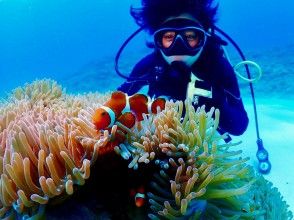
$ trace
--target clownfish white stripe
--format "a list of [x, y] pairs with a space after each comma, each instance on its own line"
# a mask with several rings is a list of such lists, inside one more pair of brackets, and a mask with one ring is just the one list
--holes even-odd
[[108, 128], [112, 127], [114, 125], [116, 117], [115, 119], [115, 112], [110, 108], [106, 106], [101, 106], [101, 108], [105, 110], [109, 115], [111, 120], [109, 125]]
[[150, 96], [148, 96], [148, 113], [151, 114], [152, 114], [152, 108], [151, 110], [153, 99], [150, 98]]
[[126, 104], [124, 108], [121, 113], [123, 114], [127, 112], [131, 112], [130, 104], [129, 99], [130, 98], [126, 93], [125, 97], [126, 95]]
[[143, 198], [144, 199], [145, 198], [145, 194], [141, 193], [137, 193], [135, 196], [135, 199], [139, 198]]

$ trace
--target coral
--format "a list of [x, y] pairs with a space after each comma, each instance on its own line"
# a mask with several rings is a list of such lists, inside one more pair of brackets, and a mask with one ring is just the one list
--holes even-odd
[[88, 103], [94, 103], [99, 100], [95, 97], [90, 95], [82, 97], [76, 97], [66, 96], [61, 93], [61, 88], [53, 81], [46, 81], [37, 81], [22, 88], [17, 89], [10, 98], [10, 102], [6, 105], [2, 105], [0, 112], [0, 173], [1, 177], [0, 182], [0, 217], [13, 216], [18, 213], [24, 216], [40, 215], [43, 210], [42, 205], [48, 203], [49, 199], [60, 196], [73, 194], [75, 185], [83, 185], [90, 174], [91, 159], [93, 159], [93, 152], [86, 151], [79, 142], [78, 135], [95, 136], [99, 141], [100, 137], [92, 125], [92, 131], [88, 127], [84, 130], [85, 125], [80, 123], [79, 119], [75, 118], [82, 108], [86, 107]]

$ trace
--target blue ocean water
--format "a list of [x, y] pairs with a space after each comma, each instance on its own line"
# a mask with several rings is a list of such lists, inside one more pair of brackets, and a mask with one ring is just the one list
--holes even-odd
[[[80, 74], [84, 67], [98, 60], [108, 63], [108, 71], [113, 72], [113, 57], [124, 39], [137, 28], [129, 13], [130, 4], [138, 4], [139, 1], [131, 0], [120, 1], [110, 0], [93, 0], [83, 1], [53, 0], [49, 1], [39, 0], [0, 0], [0, 96], [18, 86], [35, 79], [44, 77], [62, 80], [63, 76]], [[278, 47], [284, 47], [294, 43], [293, 12], [294, 2], [290, 0], [281, 2], [277, 0], [261, 1], [244, 1], [224, 0], [219, 2], [220, 6], [217, 24], [233, 37], [245, 51], [250, 50], [256, 51]], [[131, 46], [131, 53], [138, 53], [137, 47], [144, 48], [144, 40], [138, 38]], [[139, 53], [138, 58], [143, 55]]]
[[[0, 99], [17, 86], [21, 86], [36, 79], [47, 78], [55, 79], [71, 92], [103, 91], [116, 88], [122, 80], [114, 72], [114, 58], [117, 51], [123, 42], [137, 27], [129, 13], [129, 8], [132, 3], [138, 4], [139, 0], [89, 0], [85, 1], [77, 0], [0, 0]], [[273, 181], [287, 200], [293, 211], [294, 207], [293, 171], [287, 167], [293, 167], [293, 145], [294, 115], [293, 111], [294, 83], [294, 25], [294, 1], [262, 0], [219, 0], [220, 5], [217, 25], [229, 34], [247, 54], [249, 58], [258, 62], [264, 68], [264, 76], [256, 86], [261, 133], [265, 146], [269, 151], [270, 157], [273, 167], [271, 174], [268, 178]], [[148, 52], [145, 45], [145, 36], [141, 34], [128, 47], [121, 60], [124, 71], [130, 71], [137, 60]], [[240, 138], [247, 147], [243, 149], [246, 153], [255, 159], [256, 145], [256, 138], [251, 101], [244, 100], [250, 119], [248, 131]], [[242, 88], [243, 96], [249, 96], [249, 91]], [[274, 97], [274, 100], [267, 97]]]

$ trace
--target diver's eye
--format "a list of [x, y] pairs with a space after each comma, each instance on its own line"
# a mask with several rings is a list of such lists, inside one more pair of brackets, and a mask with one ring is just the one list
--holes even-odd
[[198, 38], [194, 35], [187, 35], [186, 38], [188, 40], [196, 40]]
[[173, 40], [175, 36], [175, 32], [170, 31], [163, 34], [163, 39], [169, 41], [173, 41]]
[[165, 48], [169, 48], [174, 40], [174, 39], [176, 35], [176, 33], [171, 31], [167, 31], [169, 32], [164, 33], [162, 37], [162, 46]]
[[198, 38], [196, 34], [194, 33], [196, 32], [190, 31], [186, 31], [185, 34], [185, 38], [188, 40], [196, 40]]
[[199, 42], [199, 35], [198, 35], [193, 31], [186, 31], [184, 34], [184, 35], [186, 39], [186, 40], [190, 46], [190, 47], [194, 48], [198, 46]]

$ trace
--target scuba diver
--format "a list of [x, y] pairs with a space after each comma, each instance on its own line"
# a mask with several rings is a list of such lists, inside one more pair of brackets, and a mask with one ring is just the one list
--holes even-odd
[[[217, 5], [213, 7], [213, 0], [142, 0], [142, 8], [131, 8], [131, 14], [140, 27], [153, 35], [153, 52], [145, 57], [136, 64], [127, 80], [117, 89], [131, 95], [138, 92], [147, 85], [148, 89], [147, 94], [153, 98], [163, 96], [170, 99], [183, 101], [189, 97], [195, 107], [205, 105], [206, 111], [209, 111], [212, 106], [220, 110], [220, 119], [218, 131], [222, 134], [226, 132], [232, 135], [240, 135], [244, 133], [248, 125], [248, 118], [241, 98], [238, 84], [234, 70], [230, 63], [225, 57], [222, 47], [226, 42], [216, 35], [214, 29], [215, 17], [217, 9]], [[229, 137], [226, 141], [231, 141]]]

